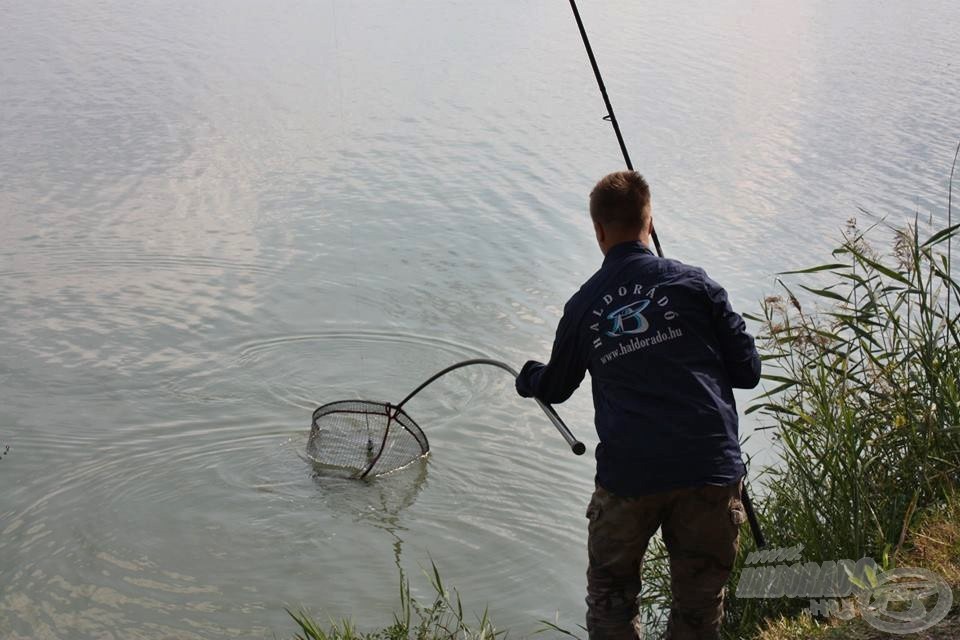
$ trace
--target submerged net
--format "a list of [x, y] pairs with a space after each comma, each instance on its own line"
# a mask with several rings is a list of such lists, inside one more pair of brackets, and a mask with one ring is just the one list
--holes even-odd
[[360, 478], [384, 474], [404, 467], [429, 452], [428, 440], [417, 424], [401, 409], [387, 403], [357, 400], [327, 403], [314, 411], [306, 452], [315, 464], [348, 472], [352, 476]]

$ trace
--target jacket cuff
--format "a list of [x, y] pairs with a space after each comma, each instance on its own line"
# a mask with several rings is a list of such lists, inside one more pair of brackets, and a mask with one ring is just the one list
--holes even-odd
[[515, 385], [517, 393], [522, 397], [528, 398], [535, 396], [535, 387], [538, 380], [540, 371], [546, 366], [540, 362], [531, 360], [525, 363], [517, 377]]

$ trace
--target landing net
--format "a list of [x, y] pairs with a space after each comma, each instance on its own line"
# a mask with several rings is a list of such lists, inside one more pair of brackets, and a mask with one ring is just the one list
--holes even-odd
[[379, 475], [405, 467], [430, 451], [427, 438], [415, 421], [399, 407], [387, 403], [359, 400], [347, 400], [325, 404], [314, 411], [306, 453], [316, 465], [344, 471], [357, 478], [362, 478]]

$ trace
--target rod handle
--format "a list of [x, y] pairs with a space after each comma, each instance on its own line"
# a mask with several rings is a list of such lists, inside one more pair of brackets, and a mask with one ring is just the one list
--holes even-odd
[[563, 437], [575, 455], [582, 455], [586, 450], [585, 445], [575, 437], [559, 416], [554, 408], [548, 404], [536, 399], [538, 404]]

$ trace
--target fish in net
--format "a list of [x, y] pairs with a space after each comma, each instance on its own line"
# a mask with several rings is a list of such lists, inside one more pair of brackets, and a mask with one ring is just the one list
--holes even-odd
[[[341, 400], [324, 404], [314, 411], [306, 451], [308, 458], [318, 467], [345, 472], [354, 478], [366, 478], [385, 474], [403, 468], [430, 452], [428, 439], [416, 422], [403, 410], [403, 405], [433, 381], [453, 370], [469, 365], [484, 364], [496, 366], [507, 371], [516, 377], [516, 371], [502, 362], [486, 359], [473, 359], [460, 362], [444, 369], [425, 381], [398, 404], [363, 400]], [[537, 400], [537, 402], [567, 442], [575, 454], [580, 455], [585, 451], [584, 445], [576, 439], [551, 406]]]

